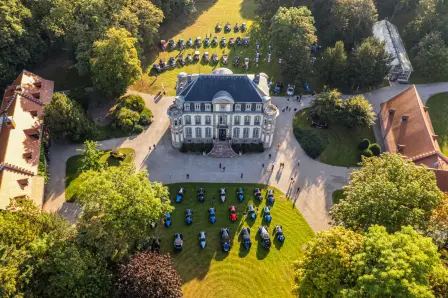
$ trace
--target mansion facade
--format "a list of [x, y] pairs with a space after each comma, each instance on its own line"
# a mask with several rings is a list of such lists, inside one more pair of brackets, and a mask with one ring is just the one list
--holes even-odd
[[177, 148], [181, 147], [183, 143], [209, 143], [215, 141], [229, 141], [233, 143], [262, 143], [265, 148], [271, 147], [275, 130], [276, 119], [279, 114], [277, 107], [272, 104], [269, 94], [268, 78], [266, 74], [261, 73], [256, 75], [234, 74], [229, 69], [221, 68], [209, 74], [203, 75], [180, 73], [177, 80], [175, 103], [168, 108], [168, 115], [170, 119], [171, 137], [172, 145]]

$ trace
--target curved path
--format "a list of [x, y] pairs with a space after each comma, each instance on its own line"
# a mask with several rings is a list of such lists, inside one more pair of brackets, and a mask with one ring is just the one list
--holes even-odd
[[[275, 138], [272, 148], [262, 154], [250, 154], [239, 157], [219, 159], [192, 154], [184, 154], [172, 148], [168, 132], [169, 122], [165, 111], [173, 101], [173, 97], [165, 97], [156, 103], [151, 95], [141, 94], [155, 116], [154, 123], [143, 133], [134, 137], [107, 140], [100, 142], [102, 148], [107, 149], [119, 147], [130, 147], [136, 151], [135, 162], [138, 169], [147, 169], [151, 180], [167, 183], [171, 183], [187, 181], [186, 174], [190, 175], [189, 182], [196, 182], [261, 183], [273, 185], [292, 198], [292, 204], [294, 203], [315, 231], [327, 229], [329, 220], [328, 211], [331, 206], [331, 193], [347, 183], [350, 169], [325, 165], [308, 157], [298, 144], [292, 132], [292, 121], [294, 114], [293, 108], [305, 108], [311, 100], [311, 96], [305, 96], [301, 104], [289, 102], [284, 97], [273, 97], [273, 103], [278, 105], [280, 109], [289, 104], [291, 111], [281, 113], [277, 121]], [[79, 211], [75, 204], [65, 203], [65, 167], [67, 159], [79, 153], [75, 150], [83, 146], [75, 145], [54, 144], [50, 149], [50, 175], [51, 179], [47, 187], [46, 201], [43, 210], [57, 212], [74, 222]], [[219, 162], [225, 168], [225, 172], [219, 168]], [[285, 163], [284, 168], [280, 169], [279, 163]], [[155, 143], [157, 148], [148, 150]], [[298, 186], [302, 190], [297, 194]], [[273, 164], [275, 171], [270, 171]], [[276, 147], [280, 143], [280, 150]], [[268, 154], [272, 155], [270, 160]]]

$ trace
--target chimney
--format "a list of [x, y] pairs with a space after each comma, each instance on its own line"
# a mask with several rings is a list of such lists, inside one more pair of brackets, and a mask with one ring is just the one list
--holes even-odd
[[256, 74], [253, 80], [254, 83], [258, 85], [260, 80], [260, 74]]
[[396, 109], [394, 108], [390, 108], [389, 111], [389, 115], [394, 115], [396, 111]]
[[6, 125], [7, 126], [11, 128], [15, 128], [16, 126], [16, 124], [12, 116], [7, 116], [3, 118], [3, 121]]
[[438, 135], [432, 135], [433, 140], [436, 141], [438, 140]]
[[402, 152], [406, 146], [407, 145], [402, 144], [398, 144], [397, 146], [397, 150], [398, 152]]
[[430, 107], [424, 106], [423, 107], [424, 111], [427, 112], [428, 112], [429, 108]]
[[34, 81], [34, 86], [40, 88], [42, 84], [42, 82], [40, 81], [36, 81], [35, 83]]
[[21, 92], [22, 90], [22, 89], [21, 85], [17, 85], [15, 88], [15, 91]]
[[405, 114], [403, 114], [402, 117], [402, 121], [407, 121], [409, 118], [409, 116]]

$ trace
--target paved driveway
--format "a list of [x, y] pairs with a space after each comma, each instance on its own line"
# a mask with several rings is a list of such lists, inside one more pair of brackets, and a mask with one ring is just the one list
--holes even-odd
[[[134, 137], [108, 140], [101, 142], [103, 150], [118, 147], [130, 147], [136, 151], [135, 162], [138, 169], [147, 169], [151, 180], [167, 183], [181, 182], [186, 181], [186, 173], [190, 175], [190, 181], [194, 182], [263, 183], [275, 186], [292, 198], [291, 206], [295, 205], [315, 231], [327, 229], [329, 220], [328, 211], [331, 206], [331, 193], [346, 184], [351, 169], [326, 165], [309, 158], [301, 148], [292, 133], [293, 108], [301, 109], [307, 106], [311, 100], [311, 96], [305, 97], [301, 104], [288, 102], [283, 97], [273, 97], [273, 103], [278, 105], [280, 109], [287, 105], [292, 107], [291, 111], [281, 113], [277, 121], [276, 134], [272, 149], [262, 154], [251, 154], [228, 159], [224, 158], [220, 159], [191, 154], [182, 154], [171, 146], [168, 130], [169, 124], [165, 109], [173, 102], [173, 97], [166, 97], [155, 104], [152, 96], [145, 94], [141, 94], [156, 117], [146, 132]], [[74, 222], [80, 210], [76, 205], [65, 202], [65, 165], [68, 158], [76, 154], [80, 145], [68, 145], [54, 144], [50, 150], [50, 179], [44, 210], [57, 212]], [[225, 173], [218, 167], [219, 163], [226, 167]], [[155, 150], [148, 150], [153, 144], [157, 144]], [[280, 169], [279, 163], [285, 163], [284, 168]], [[273, 164], [275, 171], [270, 171]], [[301, 190], [297, 196], [298, 186]], [[276, 147], [280, 143], [280, 150]], [[268, 154], [272, 155], [270, 160]]]

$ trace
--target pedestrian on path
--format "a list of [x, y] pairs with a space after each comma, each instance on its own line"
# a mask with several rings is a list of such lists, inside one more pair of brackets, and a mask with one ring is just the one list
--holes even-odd
[[223, 172], [225, 172], [225, 167], [223, 167]]
[[152, 148], [150, 144], [149, 149], [150, 152]]
[[243, 177], [243, 173], [241, 173], [241, 180]]
[[186, 177], [188, 180], [190, 176], [188, 175], [190, 174], [186, 174]]
[[297, 188], [297, 193], [301, 192], [300, 191], [300, 187]]
[[222, 166], [220, 162], [219, 164], [219, 168], [223, 167]]
[[272, 166], [272, 172], [274, 169], [274, 163]]
[[280, 143], [278, 143], [278, 150], [280, 147]]
[[271, 159], [271, 154], [268, 155], [269, 159]]
[[172, 174], [170, 172], [169, 174], [169, 179], [173, 178], [172, 177]]
[[300, 165], [300, 161], [299, 159], [297, 166], [299, 167]]
[[154, 150], [156, 147], [156, 145], [154, 143], [153, 146]]
[[262, 168], [264, 168], [264, 162], [262, 165]]

